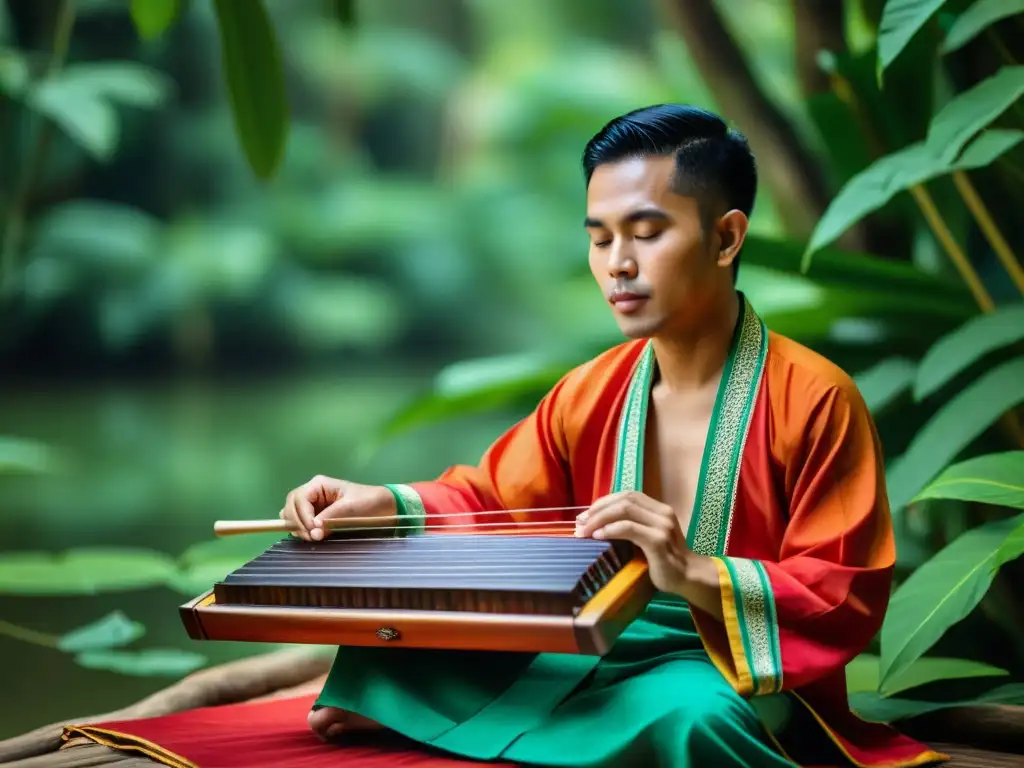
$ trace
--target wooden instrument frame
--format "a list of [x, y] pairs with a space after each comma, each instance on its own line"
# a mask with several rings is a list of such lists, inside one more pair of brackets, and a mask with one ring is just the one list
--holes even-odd
[[211, 640], [348, 646], [396, 647], [598, 655], [606, 654], [626, 627], [640, 615], [655, 593], [645, 559], [633, 558], [590, 599], [577, 616], [561, 616], [453, 611], [324, 608], [217, 604], [212, 589], [178, 608], [189, 637], [195, 640]]

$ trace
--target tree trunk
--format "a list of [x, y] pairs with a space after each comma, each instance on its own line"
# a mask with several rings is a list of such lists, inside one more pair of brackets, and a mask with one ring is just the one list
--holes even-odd
[[817, 159], [802, 143], [796, 131], [782, 111], [767, 97], [756, 82], [740, 49], [711, 0], [659, 0], [663, 12], [684, 40], [690, 54], [723, 112], [747, 137], [758, 161], [760, 175], [770, 190], [784, 227], [792, 237], [807, 238], [829, 202], [830, 195]]

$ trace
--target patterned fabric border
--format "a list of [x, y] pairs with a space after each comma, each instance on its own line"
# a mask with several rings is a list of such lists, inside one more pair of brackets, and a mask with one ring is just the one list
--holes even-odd
[[744, 656], [751, 676], [754, 695], [766, 695], [781, 691], [783, 682], [780, 641], [778, 636], [775, 603], [768, 575], [762, 563], [756, 560], [742, 558], [724, 557], [723, 561], [728, 572], [735, 601], [736, 618]]
[[760, 384], [767, 351], [767, 333], [765, 327], [748, 302], [744, 299], [744, 316], [722, 379], [706, 445], [696, 503], [688, 534], [688, 543], [695, 553], [711, 556], [722, 555], [726, 552], [743, 449], [745, 445], [757, 390]]

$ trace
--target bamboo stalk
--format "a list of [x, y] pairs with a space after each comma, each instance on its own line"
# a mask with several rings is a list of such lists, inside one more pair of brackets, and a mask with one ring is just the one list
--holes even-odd
[[987, 313], [994, 311], [996, 305], [982, 283], [979, 276], [942, 218], [930, 194], [922, 183], [910, 188], [913, 196], [930, 227], [970, 290], [980, 308]]
[[1018, 290], [1024, 295], [1024, 270], [996, 224], [966, 172], [957, 170], [953, 175], [953, 180], [962, 198]]

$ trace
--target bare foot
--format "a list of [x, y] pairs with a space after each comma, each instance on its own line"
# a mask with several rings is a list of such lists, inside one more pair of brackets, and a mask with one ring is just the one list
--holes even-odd
[[375, 730], [383, 728], [380, 724], [363, 716], [334, 707], [324, 707], [318, 710], [309, 712], [308, 721], [310, 727], [318, 737], [325, 741], [333, 740], [346, 731], [356, 731]]

